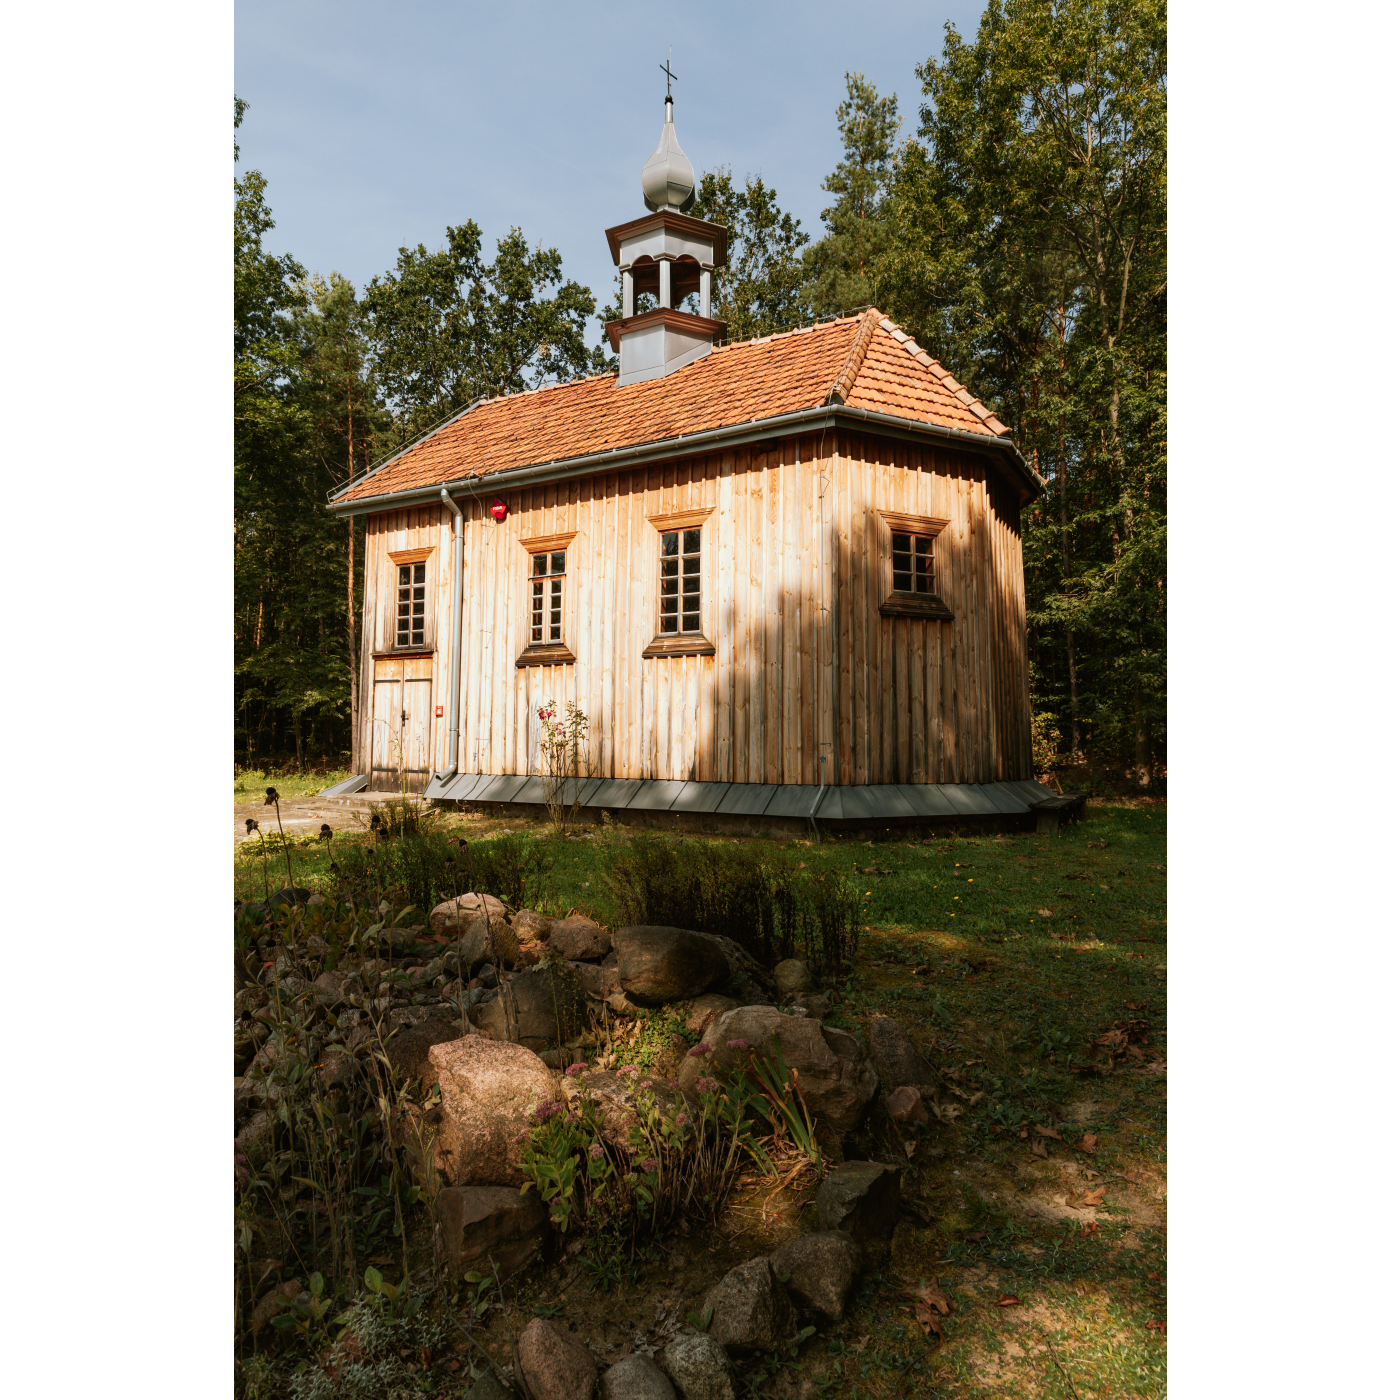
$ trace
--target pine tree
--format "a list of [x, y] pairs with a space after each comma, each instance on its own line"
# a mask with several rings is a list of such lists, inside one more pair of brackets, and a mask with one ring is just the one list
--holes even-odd
[[835, 109], [845, 157], [823, 183], [824, 190], [837, 196], [836, 202], [821, 213], [828, 232], [806, 252], [806, 268], [812, 303], [817, 312], [838, 312], [875, 303], [874, 267], [888, 246], [887, 190], [895, 168], [896, 138], [900, 123], [895, 95], [883, 99], [861, 73], [845, 74], [847, 98]]
[[1048, 479], [1049, 489], [1023, 522], [1033, 687], [1037, 705], [1068, 738], [1070, 749], [1127, 762], [1143, 783], [1165, 743], [1165, 354], [1166, 280], [1165, 7], [1161, 0], [990, 0], [975, 40], [965, 45], [950, 24], [942, 56], [918, 67], [925, 94], [917, 140], [902, 148], [890, 200], [891, 242], [877, 269], [878, 299], [1013, 427], [1023, 451]]

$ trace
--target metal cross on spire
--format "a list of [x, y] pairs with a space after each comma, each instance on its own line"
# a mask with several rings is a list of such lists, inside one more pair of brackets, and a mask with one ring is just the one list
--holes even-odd
[[667, 63], [658, 66], [667, 74], [667, 96], [669, 100], [671, 95], [670, 86], [672, 81], [676, 81], [679, 79], [670, 71], [669, 64], [669, 52]]

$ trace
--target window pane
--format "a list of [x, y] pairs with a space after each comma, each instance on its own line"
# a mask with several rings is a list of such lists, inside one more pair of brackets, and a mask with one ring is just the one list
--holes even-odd
[[401, 587], [398, 591], [398, 598], [401, 602], [405, 602], [411, 597], [411, 589], [408, 587]]
[[533, 574], [539, 576], [546, 574], [548, 561], [546, 555], [542, 554], [532, 556], [532, 566]]
[[540, 643], [542, 640], [542, 626], [537, 624], [532, 626], [531, 631], [531, 643]]
[[700, 586], [700, 581], [698, 578], [688, 577], [683, 580], [683, 590], [686, 595], [695, 595], [698, 601]]
[[700, 560], [698, 556], [686, 557], [683, 561], [683, 573], [687, 575], [698, 575], [700, 570]]
[[910, 552], [910, 536], [905, 533], [894, 532], [893, 535], [893, 545], [895, 550], [907, 553]]
[[537, 598], [542, 597], [544, 585], [539, 580], [532, 582], [532, 595]]
[[684, 531], [684, 547], [683, 552], [687, 554], [698, 553], [700, 546], [700, 529], [689, 529]]
[[562, 578], [557, 578], [552, 581], [551, 590], [553, 598], [558, 599], [562, 598]]
[[914, 542], [915, 548], [915, 552], [920, 555], [931, 555], [933, 542], [932, 537], [915, 537]]
[[663, 578], [675, 577], [678, 571], [678, 561], [675, 559], [666, 559], [662, 561], [661, 572]]
[[676, 594], [678, 590], [678, 580], [673, 579], [663, 579], [661, 585], [662, 597], [672, 596]]
[[922, 593], [932, 593], [933, 589], [933, 583], [931, 577], [926, 574], [921, 573], [916, 578], [916, 591]]
[[893, 585], [895, 591], [911, 591], [911, 574], [907, 571], [902, 571], [897, 568], [894, 572]]
[[557, 574], [563, 574], [565, 571], [565, 556], [564, 552], [557, 552], [552, 554], [551, 558], [552, 566], [552, 571]]
[[684, 621], [682, 630], [686, 632], [699, 632], [699, 618], [697, 613], [693, 615], [687, 615]]
[[414, 631], [411, 645], [420, 646], [424, 645], [424, 633], [421, 631]]
[[413, 590], [413, 598], [416, 600], [422, 600], [425, 596], [425, 589], [422, 587], [415, 587]]
[[662, 557], [677, 555], [679, 537], [678, 532], [672, 531], [661, 534], [661, 549]]
[[661, 620], [661, 631], [664, 633], [675, 633], [677, 630], [677, 623], [674, 616], [664, 616]]
[[411, 581], [409, 566], [400, 566], [399, 573], [399, 581], [401, 585], [408, 585]]
[[421, 620], [424, 615], [424, 605], [421, 601], [413, 604], [413, 616], [417, 619]]
[[425, 564], [419, 563], [414, 566], [414, 583], [421, 583], [425, 582], [426, 574], [426, 568]]
[[674, 597], [663, 598], [661, 602], [661, 611], [663, 616], [672, 615], [677, 612], [678, 603], [678, 599]]

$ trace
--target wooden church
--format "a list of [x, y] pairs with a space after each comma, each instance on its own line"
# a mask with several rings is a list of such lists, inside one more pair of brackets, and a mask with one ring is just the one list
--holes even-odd
[[735, 344], [711, 313], [711, 276], [726, 260], [726, 229], [691, 217], [695, 176], [677, 141], [669, 95], [661, 141], [641, 174], [646, 214], [605, 232], [623, 282], [622, 318], [607, 327], [619, 372], [478, 402], [341, 489], [329, 509], [367, 515], [358, 779], [347, 785], [467, 802], [541, 802], [538, 710], [574, 701], [588, 716], [593, 771], [580, 796], [586, 808], [807, 820], [922, 819], [1022, 813], [1051, 794], [1033, 780], [1020, 513], [1043, 486], [989, 410], [879, 310]]

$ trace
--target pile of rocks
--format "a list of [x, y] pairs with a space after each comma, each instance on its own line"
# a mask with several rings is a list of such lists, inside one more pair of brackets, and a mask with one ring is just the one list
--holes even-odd
[[[467, 894], [430, 911], [431, 942], [419, 930], [396, 930], [394, 947], [304, 981], [292, 950], [265, 946], [247, 963], [236, 997], [236, 1076], [255, 1066], [274, 1067], [281, 1052], [278, 1036], [263, 1034], [290, 1003], [335, 1012], [343, 1047], [325, 1050], [316, 1071], [328, 1086], [354, 1071], [354, 1058], [381, 1043], [395, 1071], [424, 1091], [438, 1085], [435, 1165], [445, 1184], [437, 1196], [437, 1220], [445, 1259], [457, 1271], [494, 1264], [512, 1274], [545, 1248], [551, 1234], [545, 1208], [534, 1193], [523, 1195], [514, 1153], [542, 1106], [592, 1096], [609, 1137], [625, 1144], [632, 1110], [628, 1086], [611, 1073], [560, 1073], [587, 1053], [589, 1025], [605, 1013], [624, 1018], [655, 1007], [675, 1007], [701, 1043], [682, 1059], [672, 1093], [694, 1097], [715, 1069], [740, 1070], [752, 1052], [781, 1054], [815, 1120], [837, 1135], [856, 1129], [881, 1088], [891, 1115], [902, 1126], [927, 1121], [934, 1080], [902, 1028], [888, 1017], [873, 1018], [869, 1048], [849, 1032], [822, 1023], [830, 1008], [804, 961], [791, 959], [768, 972], [731, 939], [679, 928], [638, 925], [611, 932], [580, 914], [555, 921], [528, 910], [512, 913], [490, 895]], [[705, 1296], [698, 1312], [710, 1318], [707, 1330], [673, 1339], [654, 1356], [632, 1355], [600, 1374], [589, 1349], [564, 1327], [544, 1319], [533, 1320], [519, 1341], [520, 1367], [533, 1400], [587, 1400], [596, 1390], [607, 1400], [733, 1400], [735, 1360], [772, 1351], [800, 1330], [840, 1319], [865, 1258], [887, 1245], [899, 1207], [900, 1168], [872, 1162], [845, 1162], [825, 1176], [816, 1199], [816, 1229], [730, 1271]], [[241, 1114], [240, 1151], [269, 1135], [275, 1121], [274, 1082], [254, 1073], [235, 1084]]]
[[803, 1323], [815, 1327], [841, 1319], [864, 1262], [879, 1256], [888, 1243], [899, 1210], [900, 1168], [877, 1163], [847, 1162], [831, 1171], [817, 1195], [818, 1230], [786, 1242], [770, 1256], [758, 1256], [732, 1269], [705, 1294], [698, 1308], [706, 1329], [676, 1338], [653, 1356], [636, 1353], [601, 1371], [588, 1347], [562, 1323], [536, 1318], [519, 1339], [520, 1370], [533, 1400], [589, 1400], [596, 1393], [604, 1400], [736, 1400], [736, 1364], [773, 1352], [795, 1337]]

